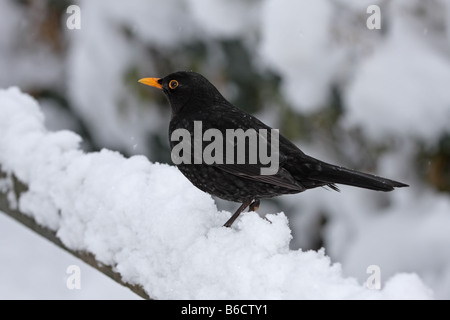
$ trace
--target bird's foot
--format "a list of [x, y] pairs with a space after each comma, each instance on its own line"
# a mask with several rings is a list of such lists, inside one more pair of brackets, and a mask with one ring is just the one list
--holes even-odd
[[262, 218], [267, 221], [271, 224], [273, 223], [265, 216]]
[[254, 200], [253, 200], [249, 206], [249, 212], [256, 212], [259, 208], [260, 204], [260, 200], [258, 199]]
[[251, 205], [256, 202], [253, 200], [248, 200], [250, 201], [245, 201], [237, 210], [232, 216], [224, 225], [224, 227], [230, 228], [233, 223], [238, 217], [250, 204], [251, 207]]

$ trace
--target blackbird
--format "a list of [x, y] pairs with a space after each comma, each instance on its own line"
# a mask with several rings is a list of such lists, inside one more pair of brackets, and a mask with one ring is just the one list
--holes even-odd
[[[224, 226], [229, 228], [240, 214], [249, 206], [249, 211], [257, 211], [261, 199], [288, 194], [293, 194], [317, 187], [328, 187], [339, 192], [336, 183], [379, 191], [391, 191], [398, 187], [407, 187], [408, 185], [392, 180], [330, 164], [306, 155], [295, 145], [281, 134], [277, 136], [275, 131], [255, 117], [233, 105], [223, 97], [216, 87], [199, 73], [182, 71], [171, 74], [163, 78], [146, 78], [138, 81], [142, 83], [162, 90], [168, 99], [172, 110], [172, 116], [169, 127], [169, 136], [173, 159], [173, 152], [180, 141], [182, 134], [189, 133], [188, 148], [179, 152], [179, 156], [188, 161], [177, 162], [177, 167], [196, 187], [207, 193], [229, 201], [243, 203]], [[235, 159], [239, 146], [235, 137], [227, 138], [228, 130], [237, 130], [242, 129], [241, 133], [254, 131], [258, 133], [259, 143], [256, 147], [250, 141], [249, 137], [244, 138], [249, 142], [244, 145], [245, 156], [240, 162]], [[271, 150], [271, 156], [277, 154], [275, 170], [269, 174], [261, 172], [268, 165], [260, 159], [251, 161], [251, 152], [256, 153], [262, 150]], [[210, 154], [216, 157], [216, 162], [202, 160], [195, 148], [196, 143], [201, 146], [200, 153], [205, 151], [209, 144], [202, 143], [207, 140], [217, 142], [215, 151]], [[195, 140], [200, 131], [201, 136], [210, 129], [216, 129], [214, 138], [202, 136], [204, 141], [199, 144]], [[224, 135], [223, 142], [217, 136], [218, 132]], [[221, 142], [226, 152], [220, 152]], [[177, 135], [178, 139], [174, 139], [173, 133], [182, 133]], [[228, 150], [225, 146], [231, 143], [232, 148]], [[272, 138], [278, 138], [274, 143]], [[276, 144], [277, 149], [271, 149]]]

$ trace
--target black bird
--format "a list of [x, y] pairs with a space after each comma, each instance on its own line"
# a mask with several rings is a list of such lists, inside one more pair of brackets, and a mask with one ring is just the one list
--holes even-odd
[[[396, 187], [408, 187], [403, 183], [326, 163], [307, 155], [286, 138], [279, 134], [278, 159], [278, 170], [270, 175], [261, 174], [261, 168], [266, 167], [261, 161], [249, 161], [250, 142], [245, 145], [246, 151], [244, 164], [237, 164], [233, 161], [225, 161], [226, 154], [222, 162], [210, 163], [201, 162], [194, 165], [194, 149], [195, 121], [201, 121], [202, 127], [202, 133], [209, 129], [219, 130], [225, 138], [227, 129], [241, 129], [245, 131], [251, 129], [259, 131], [265, 129], [268, 133], [266, 140], [258, 140], [266, 143], [266, 150], [270, 150], [271, 144], [271, 128], [253, 116], [238, 108], [226, 100], [215, 87], [203, 76], [194, 72], [177, 72], [162, 78], [143, 78], [139, 82], [162, 90], [169, 100], [172, 110], [172, 116], [169, 128], [169, 138], [172, 151], [178, 143], [171, 138], [176, 129], [182, 129], [190, 133], [191, 161], [186, 161], [177, 165], [179, 169], [196, 187], [210, 194], [229, 201], [243, 203], [224, 226], [230, 227], [242, 211], [249, 207], [249, 211], [256, 211], [260, 203], [260, 199], [269, 198], [285, 194], [293, 194], [302, 192], [308, 189], [319, 187], [328, 187], [334, 190], [339, 191], [335, 184], [341, 184], [379, 191], [392, 191]], [[233, 139], [234, 152], [238, 144]], [[202, 151], [206, 146], [202, 145]]]

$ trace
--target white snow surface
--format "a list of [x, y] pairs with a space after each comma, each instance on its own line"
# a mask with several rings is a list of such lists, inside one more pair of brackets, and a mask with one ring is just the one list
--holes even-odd
[[244, 214], [231, 230], [221, 227], [231, 213], [218, 211], [211, 197], [192, 186], [175, 167], [149, 162], [145, 157], [137, 156], [127, 159], [120, 154], [109, 150], [93, 153], [85, 153], [79, 149], [80, 137], [69, 131], [50, 132], [44, 126], [44, 117], [36, 101], [15, 88], [0, 91], [0, 164], [3, 171], [14, 174], [30, 188], [18, 201], [19, 209], [36, 219], [39, 223], [57, 231], [59, 237], [69, 248], [93, 252], [99, 261], [115, 267], [125, 281], [141, 284], [152, 298], [161, 299], [429, 299], [434, 295], [415, 274], [400, 274], [392, 276], [381, 290], [369, 290], [352, 278], [343, 277], [340, 264], [332, 264], [324, 252], [289, 250], [291, 234], [287, 219], [283, 213], [267, 215], [269, 222], [252, 213]]

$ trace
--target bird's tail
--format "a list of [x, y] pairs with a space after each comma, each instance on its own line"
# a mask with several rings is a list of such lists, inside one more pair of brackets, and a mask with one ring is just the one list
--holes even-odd
[[313, 179], [329, 184], [334, 189], [334, 184], [341, 184], [363, 188], [379, 191], [391, 191], [398, 187], [408, 187], [408, 185], [400, 182], [365, 173], [322, 162], [320, 165], [321, 169]]

